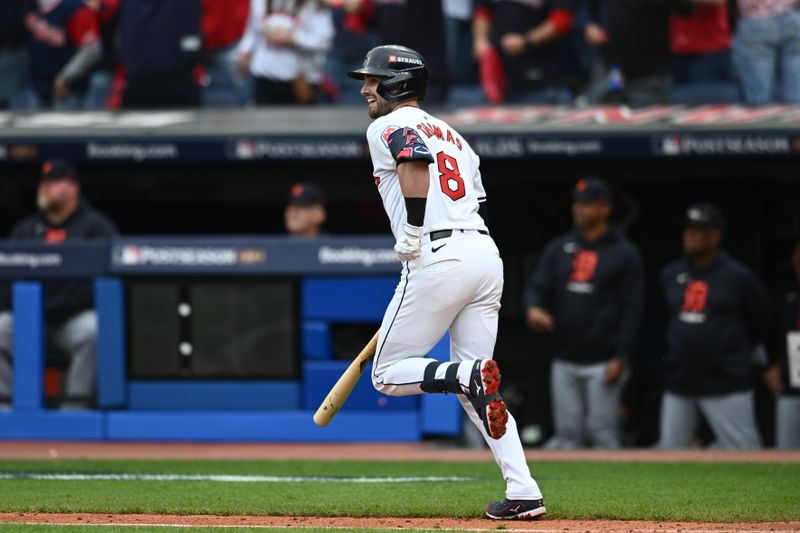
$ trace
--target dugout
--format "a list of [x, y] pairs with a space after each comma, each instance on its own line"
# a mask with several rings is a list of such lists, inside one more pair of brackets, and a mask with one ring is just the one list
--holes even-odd
[[[632, 112], [618, 109], [508, 108], [449, 110], [443, 113], [481, 155], [492, 231], [505, 260], [506, 280], [497, 353], [512, 387], [508, 399], [521, 422], [549, 428], [548, 361], [546, 343], [529, 333], [522, 322], [521, 289], [545, 241], [570, 227], [569, 192], [576, 177], [599, 174], [611, 181], [616, 197], [615, 216], [642, 250], [650, 284], [640, 363], [645, 382], [638, 396], [651, 409], [655, 398], [640, 395], [658, 387], [659, 359], [663, 352], [662, 323], [653, 294], [658, 268], [680, 254], [680, 234], [685, 207], [696, 200], [718, 203], [728, 219], [726, 246], [734, 255], [753, 268], [767, 284], [785, 275], [788, 248], [800, 233], [800, 179], [796, 173], [800, 149], [800, 108], [778, 105], [751, 111], [737, 106], [661, 107]], [[315, 181], [324, 188], [328, 202], [329, 234], [387, 234], [388, 224], [373, 185], [363, 135], [368, 122], [363, 110], [322, 108], [313, 110], [279, 110], [217, 114], [213, 112], [132, 114], [80, 113], [73, 114], [3, 115], [0, 121], [0, 233], [7, 233], [14, 221], [33, 209], [38, 160], [55, 155], [74, 159], [80, 171], [86, 196], [128, 235], [266, 235], [283, 233], [283, 209], [288, 189], [296, 181]], [[652, 417], [640, 412], [641, 422], [630, 430], [630, 439], [642, 445], [652, 438]]]

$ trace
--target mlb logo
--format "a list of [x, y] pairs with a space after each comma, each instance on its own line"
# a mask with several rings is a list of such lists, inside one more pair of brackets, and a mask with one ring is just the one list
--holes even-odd
[[680, 137], [666, 137], [662, 139], [661, 148], [662, 154], [667, 155], [680, 155], [682, 152], [682, 145]]
[[235, 145], [234, 151], [236, 158], [241, 159], [253, 159], [256, 155], [256, 144], [254, 140], [248, 139], [238, 141]]
[[121, 265], [135, 265], [139, 264], [140, 260], [140, 252], [139, 247], [135, 246], [127, 246], [122, 249], [119, 258]]

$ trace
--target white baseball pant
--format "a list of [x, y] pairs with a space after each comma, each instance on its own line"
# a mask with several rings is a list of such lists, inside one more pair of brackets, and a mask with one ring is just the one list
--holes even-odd
[[[503, 265], [497, 248], [492, 238], [475, 230], [454, 230], [452, 236], [430, 242], [429, 235], [424, 236], [420, 258], [404, 263], [400, 281], [384, 315], [373, 368], [372, 381], [377, 390], [388, 395], [398, 396], [424, 393], [422, 386], [425, 370], [434, 359], [425, 357], [449, 329], [451, 342], [451, 361], [458, 366], [458, 382], [467, 391], [474, 360], [492, 358], [497, 333], [498, 315], [503, 285]], [[458, 395], [461, 404], [488, 444], [507, 483], [506, 498], [511, 499], [540, 499], [541, 493], [528, 468], [514, 418], [510, 414], [505, 435], [497, 441], [488, 436], [477, 414], [465, 395]], [[444, 379], [448, 364], [437, 367], [436, 379]]]

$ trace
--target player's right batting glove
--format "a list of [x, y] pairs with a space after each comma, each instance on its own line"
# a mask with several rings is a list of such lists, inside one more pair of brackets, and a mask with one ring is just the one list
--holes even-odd
[[404, 231], [395, 244], [394, 249], [398, 257], [402, 261], [410, 261], [418, 258], [420, 254], [422, 234], [422, 228], [406, 223], [403, 226]]

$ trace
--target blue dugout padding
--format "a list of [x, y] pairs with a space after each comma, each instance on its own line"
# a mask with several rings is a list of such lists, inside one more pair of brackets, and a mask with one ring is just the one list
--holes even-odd
[[[45, 362], [44, 347], [45, 332], [43, 290], [40, 282], [18, 282], [13, 284], [13, 310], [15, 327], [14, 344], [14, 411], [19, 413], [42, 411], [44, 404], [43, 378]], [[122, 283], [116, 279], [106, 278], [95, 281], [98, 318], [98, 403], [101, 407], [122, 407], [125, 402], [124, 316], [122, 306]]]
[[95, 302], [98, 318], [97, 361], [97, 403], [100, 408], [120, 408], [125, 406], [127, 401], [124, 297], [124, 287], [122, 281], [116, 278], [99, 278], [94, 282], [95, 292]]
[[302, 320], [302, 346], [303, 358], [307, 360], [319, 360], [330, 359], [331, 355], [330, 323], [326, 321], [316, 320]]
[[385, 310], [397, 285], [399, 276], [391, 277], [369, 277], [365, 278], [347, 277], [324, 278], [312, 277], [303, 279], [301, 306], [303, 317], [307, 319], [325, 320], [339, 322], [381, 322]]
[[[422, 433], [428, 435], [453, 436], [460, 435], [462, 427], [463, 410], [455, 394], [426, 394], [421, 397], [420, 420]], [[445, 335], [429, 353], [429, 357], [442, 361], [450, 361], [450, 342], [449, 333]]]
[[13, 361], [14, 385], [13, 406], [16, 413], [34, 413], [42, 410], [44, 405], [43, 377], [44, 373], [44, 321], [43, 294], [41, 282], [19, 282], [12, 285], [14, 322]]
[[[419, 409], [420, 417], [420, 432], [427, 435], [456, 436], [461, 433], [463, 416], [463, 410], [456, 395], [432, 394], [392, 397], [377, 392], [372, 385], [370, 377], [372, 368], [370, 364], [354, 388], [337, 417], [341, 414], [360, 409], [390, 412], [396, 410]], [[304, 366], [304, 380], [303, 405], [305, 409], [316, 409], [324, 399], [326, 394], [351, 362], [347, 361], [307, 361]], [[427, 356], [442, 361], [450, 360], [449, 334], [446, 334]]]
[[84, 412], [70, 411], [43, 411], [36, 412], [24, 412], [0, 413], [0, 439], [69, 440], [83, 440], [90, 441], [106, 439], [106, 418], [104, 413], [100, 411], [88, 411]]
[[384, 413], [356, 411], [338, 414], [328, 427], [322, 428], [313, 424], [313, 411], [294, 411], [267, 413], [246, 413], [235, 411], [198, 412], [107, 412], [108, 423], [107, 438], [111, 440], [222, 441], [321, 442], [384, 442], [415, 441], [421, 439], [418, 411], [397, 411], [388, 416]]
[[[346, 401], [340, 413], [355, 410], [393, 411], [418, 409], [419, 403], [418, 396], [391, 397], [377, 392], [372, 385], [371, 378], [372, 364], [369, 364]], [[350, 364], [350, 361], [307, 361], [304, 366], [303, 397], [303, 408], [311, 410], [316, 410], [332, 387]]]
[[129, 402], [128, 407], [133, 410], [290, 410], [300, 408], [300, 384], [296, 381], [242, 381], [131, 381], [128, 388]]
[[456, 395], [452, 394], [427, 394], [422, 396], [420, 414], [421, 432], [427, 435], [450, 436], [454, 437], [460, 435], [462, 431], [463, 418], [464, 412]]

